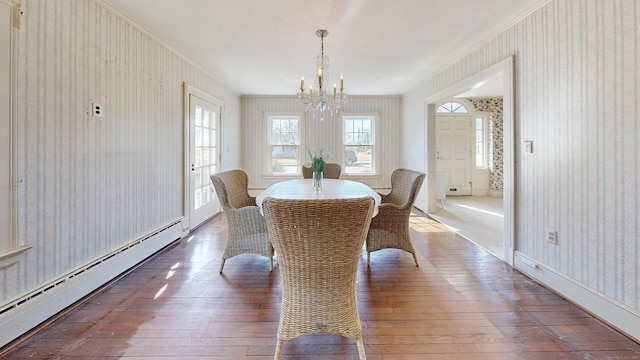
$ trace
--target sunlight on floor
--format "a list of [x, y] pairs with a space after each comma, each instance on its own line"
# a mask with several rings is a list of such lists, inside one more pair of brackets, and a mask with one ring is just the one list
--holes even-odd
[[457, 205], [460, 207], [465, 208], [470, 210], [479, 212], [490, 215], [497, 216], [503, 218], [504, 218], [504, 215], [502, 214], [479, 208], [467, 205]]
[[482, 247], [499, 258], [503, 258], [504, 254], [503, 244], [504, 240], [503, 232], [504, 222], [504, 214], [502, 210], [502, 198], [488, 197], [464, 196], [449, 196], [446, 200], [447, 205], [443, 208], [438, 208], [437, 211], [428, 215], [446, 225], [441, 225], [441, 227], [447, 228], [466, 238], [470, 241]]
[[424, 233], [429, 232], [445, 232], [449, 231], [446, 226], [439, 222], [430, 218], [422, 216], [417, 215], [412, 213], [409, 222], [410, 222], [409, 227], [413, 230]]

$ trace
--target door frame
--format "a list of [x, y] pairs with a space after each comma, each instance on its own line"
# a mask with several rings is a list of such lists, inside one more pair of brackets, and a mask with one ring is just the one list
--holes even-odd
[[[436, 174], [436, 149], [435, 145], [436, 133], [436, 103], [482, 85], [483, 81], [500, 73], [503, 73], [503, 118], [504, 184], [503, 198], [504, 220], [504, 232], [503, 239], [504, 261], [513, 267], [515, 244], [515, 130], [514, 106], [515, 102], [514, 85], [514, 57], [511, 56], [481, 71], [470, 76], [465, 79], [434, 94], [425, 99], [426, 111], [426, 140], [427, 144], [425, 157], [426, 161], [425, 167], [428, 174]], [[437, 212], [435, 190], [435, 176], [427, 176], [427, 212]]]
[[[218, 130], [220, 134], [219, 153], [218, 157], [219, 171], [223, 170], [222, 166], [224, 154], [222, 152], [224, 139], [223, 129], [224, 111], [224, 102], [184, 82], [183, 85], [183, 122], [184, 126], [183, 135], [183, 199], [182, 204], [183, 226], [183, 232], [187, 233], [193, 230], [190, 217], [190, 210], [192, 207], [192, 200], [190, 194], [190, 185], [191, 167], [190, 150], [191, 146], [190, 137], [190, 96], [193, 95], [220, 107], [220, 126]], [[218, 201], [216, 198], [214, 201]]]

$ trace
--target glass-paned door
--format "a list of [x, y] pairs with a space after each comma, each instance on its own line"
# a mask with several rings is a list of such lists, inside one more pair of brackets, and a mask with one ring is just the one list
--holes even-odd
[[205, 100], [191, 93], [189, 97], [190, 115], [190, 156], [191, 164], [190, 187], [190, 211], [189, 215], [190, 229], [194, 228], [221, 210], [209, 176], [219, 171], [220, 149], [221, 106]]

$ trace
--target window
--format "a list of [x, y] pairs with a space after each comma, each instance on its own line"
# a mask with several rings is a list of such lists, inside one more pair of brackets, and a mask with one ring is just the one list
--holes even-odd
[[374, 145], [375, 133], [374, 135], [375, 115], [362, 115], [360, 116], [343, 116], [343, 137], [344, 151], [343, 166], [345, 174], [371, 174], [375, 173], [374, 160], [375, 149]]
[[444, 104], [440, 105], [436, 111], [438, 113], [444, 113], [457, 114], [468, 113], [468, 112], [467, 108], [463, 105], [457, 102], [455, 102], [449, 101], [451, 102], [442, 103]]
[[20, 5], [10, 3], [6, 1], [0, 1], [0, 126], [3, 130], [0, 136], [0, 185], [0, 269], [13, 265], [20, 259], [20, 254], [31, 247], [29, 245], [18, 247], [16, 228], [17, 222], [16, 189], [15, 185], [16, 177], [16, 121], [16, 100], [14, 94], [17, 88], [17, 73], [16, 68], [19, 21], [21, 14]]
[[487, 168], [488, 162], [488, 117], [484, 114], [478, 114], [475, 119], [475, 168]]
[[298, 115], [272, 115], [267, 117], [269, 129], [270, 161], [269, 162], [271, 175], [286, 175], [299, 174], [301, 170], [301, 155], [305, 155], [301, 149], [301, 117]]

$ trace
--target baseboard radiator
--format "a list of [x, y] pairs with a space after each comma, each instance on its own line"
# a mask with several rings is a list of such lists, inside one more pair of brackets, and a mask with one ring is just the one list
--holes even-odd
[[115, 278], [134, 266], [183, 236], [183, 226], [180, 219], [168, 224], [151, 233], [113, 251], [47, 283], [16, 298], [3, 305], [0, 309], [0, 347], [5, 346], [19, 337]]
[[556, 292], [561, 296], [580, 307], [590, 314], [611, 326], [636, 342], [640, 342], [640, 311], [634, 309], [602, 294], [540, 263], [520, 252], [516, 251], [514, 255], [514, 267], [536, 281]]

